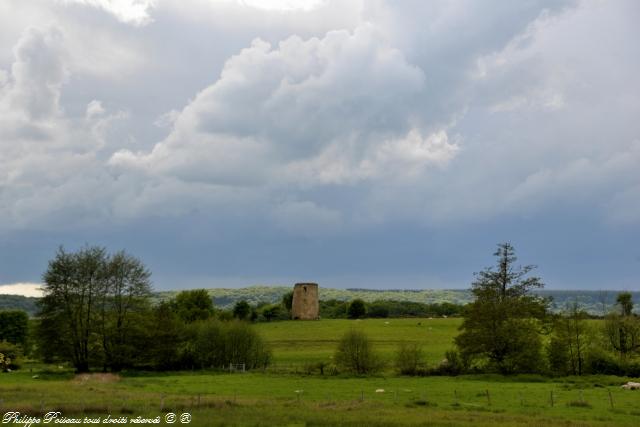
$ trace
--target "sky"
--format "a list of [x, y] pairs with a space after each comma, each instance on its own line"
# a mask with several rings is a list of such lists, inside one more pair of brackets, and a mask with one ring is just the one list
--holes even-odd
[[637, 290], [640, 280], [640, 4], [634, 0], [547, 1], [223, 0], [3, 0], [0, 4], [0, 283], [22, 291], [38, 283], [59, 246], [72, 251], [89, 244], [125, 250], [145, 262], [157, 290], [318, 282], [321, 287], [405, 289], [469, 287], [476, 272], [494, 264], [493, 253], [498, 242], [512, 242], [522, 264], [533, 264], [548, 289], [584, 289]]

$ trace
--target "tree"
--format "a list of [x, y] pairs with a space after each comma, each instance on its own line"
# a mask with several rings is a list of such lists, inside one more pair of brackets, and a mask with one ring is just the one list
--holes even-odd
[[27, 340], [28, 332], [28, 316], [26, 312], [21, 310], [0, 310], [0, 341], [7, 341], [7, 342], [20, 345], [24, 348]]
[[241, 320], [247, 319], [251, 313], [251, 307], [248, 303], [247, 301], [243, 300], [237, 302], [234, 306], [233, 311], [233, 316]]
[[621, 316], [631, 316], [632, 314], [634, 304], [632, 300], [632, 294], [629, 292], [623, 292], [618, 294], [616, 300], [616, 304], [619, 308], [621, 312]]
[[277, 304], [270, 304], [272, 305], [267, 305], [263, 307], [262, 307], [261, 311], [262, 315], [267, 322], [271, 322], [270, 321], [279, 317], [281, 313], [281, 306]]
[[514, 265], [517, 259], [512, 244], [502, 243], [494, 254], [497, 258], [497, 269], [489, 268], [475, 274], [475, 280], [472, 284], [472, 291], [476, 299], [465, 310], [460, 334], [454, 340], [464, 360], [476, 360], [486, 365], [485, 367], [502, 373], [533, 372], [538, 370], [541, 362], [541, 340], [542, 322], [546, 316], [548, 302], [532, 294], [531, 291], [544, 286], [538, 277], [526, 277], [535, 267], [530, 265], [522, 267]]
[[388, 303], [385, 301], [376, 301], [369, 305], [367, 312], [368, 316], [372, 318], [385, 318], [389, 317], [389, 312]]
[[143, 348], [145, 355], [145, 359], [151, 364], [153, 368], [162, 370], [167, 369], [176, 369], [180, 368], [180, 351], [186, 339], [185, 326], [178, 316], [170, 303], [165, 301], [160, 303], [152, 309], [151, 317], [150, 332]]
[[68, 253], [61, 247], [43, 275], [44, 287], [44, 295], [41, 301], [40, 322], [41, 328], [40, 339], [47, 341], [52, 340], [45, 347], [65, 358], [70, 359], [78, 372], [85, 372], [89, 370], [91, 348], [98, 344], [96, 339], [99, 328], [96, 324], [97, 306], [106, 287], [106, 250], [100, 247], [86, 247], [75, 253]]
[[290, 292], [285, 293], [282, 298], [282, 304], [288, 313], [291, 313], [292, 307], [293, 295], [293, 291], [288, 291]]
[[213, 315], [213, 303], [211, 298], [205, 289], [198, 290], [191, 290], [181, 291], [175, 298], [173, 305], [178, 316], [186, 323], [191, 323], [198, 320], [205, 320]]
[[580, 309], [578, 302], [576, 301], [569, 304], [562, 315], [556, 318], [548, 350], [551, 370], [559, 374], [583, 375], [584, 370], [589, 340], [589, 329], [586, 321], [587, 317], [587, 313]]
[[95, 246], [84, 248], [74, 253], [67, 252], [61, 247], [43, 275], [44, 295], [40, 302], [38, 337], [41, 350], [47, 360], [56, 357], [72, 362], [78, 372], [87, 372], [91, 365], [100, 363], [105, 368], [119, 369], [135, 351], [136, 339], [133, 332], [138, 326], [137, 316], [146, 309], [150, 290], [149, 273], [140, 261], [124, 252], [109, 255], [104, 248]]
[[640, 350], [640, 323], [637, 317], [633, 313], [633, 303], [631, 294], [627, 292], [623, 292], [618, 295], [616, 299], [616, 305], [618, 312], [613, 312], [608, 315], [605, 320], [605, 334], [611, 346], [619, 355], [621, 359], [625, 359], [632, 354]]
[[362, 299], [355, 299], [350, 303], [347, 314], [350, 319], [356, 319], [364, 317], [366, 313], [366, 305]]
[[350, 372], [358, 374], [365, 374], [378, 370], [381, 365], [378, 357], [375, 353], [367, 336], [364, 332], [352, 329], [345, 333], [339, 342], [335, 357], [336, 364], [341, 367]]
[[150, 273], [140, 260], [124, 252], [120, 251], [108, 258], [106, 268], [106, 287], [103, 291], [102, 300], [100, 307], [100, 322], [103, 348], [105, 355], [105, 366], [117, 371], [132, 363], [136, 353], [138, 338], [145, 332], [139, 327], [143, 324], [140, 316], [146, 315], [148, 311], [148, 300], [151, 295]]

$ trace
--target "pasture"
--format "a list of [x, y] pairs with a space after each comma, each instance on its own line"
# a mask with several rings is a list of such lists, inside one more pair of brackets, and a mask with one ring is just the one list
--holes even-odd
[[438, 363], [443, 359], [445, 352], [453, 347], [453, 339], [456, 335], [462, 320], [458, 318], [444, 319], [418, 319], [414, 318], [398, 319], [364, 319], [360, 320], [330, 319], [317, 321], [273, 322], [256, 324], [256, 328], [269, 343], [273, 351], [275, 365], [295, 365], [323, 361], [330, 362], [340, 337], [351, 328], [357, 328], [365, 331], [383, 359], [391, 361], [398, 345], [401, 341], [414, 342], [422, 345], [426, 361], [431, 364]]
[[[126, 372], [121, 375], [99, 374], [76, 376], [65, 366], [25, 365], [22, 370], [0, 375], [0, 413], [11, 411], [35, 414], [57, 409], [69, 417], [100, 416], [149, 417], [164, 416], [167, 412], [190, 413], [194, 426], [411, 426], [415, 425], [438, 426], [640, 426], [640, 392], [623, 390], [619, 386], [628, 379], [604, 376], [573, 377], [554, 379], [532, 376], [503, 377], [490, 375], [450, 377], [401, 377], [386, 369], [383, 374], [362, 377], [307, 374], [302, 367], [315, 361], [330, 361], [338, 339], [345, 330], [355, 327], [365, 330], [384, 359], [391, 361], [397, 343], [403, 340], [422, 343], [428, 363], [437, 363], [451, 347], [460, 319], [368, 319], [363, 321], [325, 320], [314, 322], [275, 322], [255, 325], [272, 347], [275, 366], [265, 372], [232, 373], [209, 371], [178, 372], [174, 373]], [[301, 369], [280, 369], [279, 366], [295, 366]]]

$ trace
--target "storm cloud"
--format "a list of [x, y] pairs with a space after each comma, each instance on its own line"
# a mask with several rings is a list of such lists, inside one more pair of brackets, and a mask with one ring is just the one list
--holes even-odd
[[494, 243], [511, 239], [526, 261], [541, 264], [550, 287], [626, 288], [636, 279], [640, 256], [632, 243], [640, 230], [640, 61], [637, 22], [640, 10], [636, 2], [505, 2], [217, 1], [64, 1], [9, 1], [0, 6], [0, 231], [4, 239], [0, 283], [36, 281], [58, 243], [73, 248], [87, 242], [131, 250], [151, 265], [159, 287], [233, 285], [321, 278], [327, 286], [456, 287], [467, 285], [473, 273], [489, 263]]

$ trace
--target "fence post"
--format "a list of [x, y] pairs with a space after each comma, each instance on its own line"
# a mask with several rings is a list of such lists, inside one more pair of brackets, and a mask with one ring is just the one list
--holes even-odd
[[489, 391], [487, 388], [486, 393], [486, 395], [489, 407], [490, 405], [491, 407], [491, 400]]
[[614, 404], [612, 394], [610, 389], [606, 390], [608, 391], [609, 398], [611, 409], [614, 409]]
[[365, 391], [361, 390], [361, 399], [360, 399], [362, 403], [364, 400], [364, 392]]

